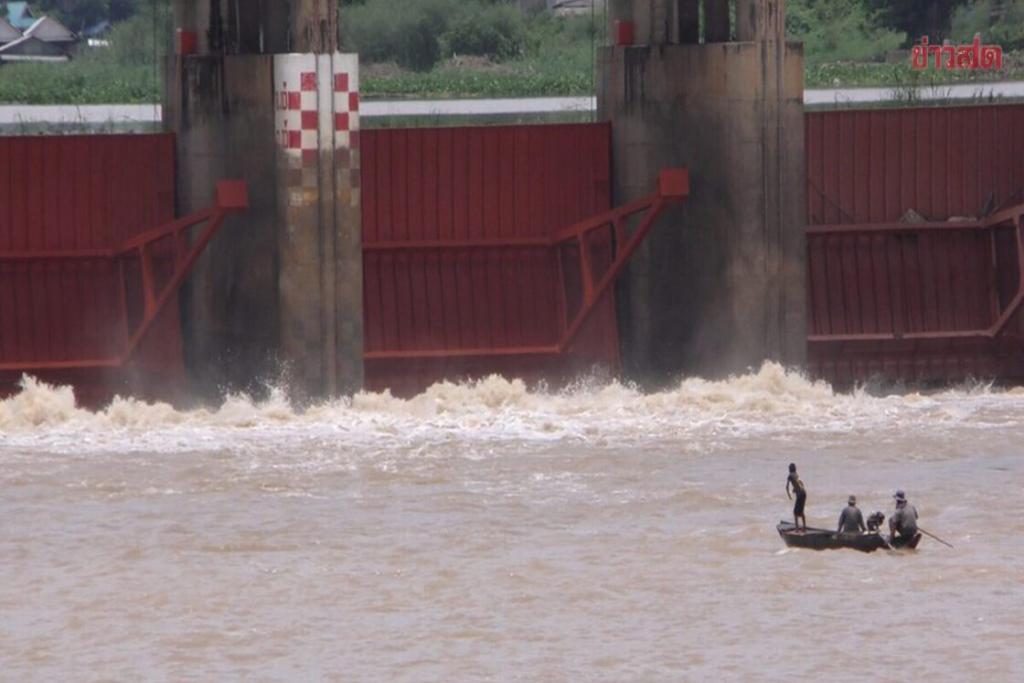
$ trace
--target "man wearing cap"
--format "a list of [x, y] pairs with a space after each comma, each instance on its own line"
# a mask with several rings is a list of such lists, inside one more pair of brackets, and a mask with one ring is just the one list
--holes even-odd
[[896, 506], [896, 510], [890, 519], [890, 544], [895, 538], [912, 539], [918, 534], [917, 522], [918, 514], [916, 508], [908, 503], [904, 490], [897, 490], [894, 496]]
[[850, 495], [848, 499], [848, 505], [842, 512], [839, 518], [838, 529], [838, 533], [856, 534], [866, 531], [866, 528], [862, 513], [856, 505], [856, 495]]

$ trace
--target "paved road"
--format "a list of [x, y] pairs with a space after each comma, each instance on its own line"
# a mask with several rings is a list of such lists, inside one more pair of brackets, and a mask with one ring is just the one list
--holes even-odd
[[[364, 101], [362, 111], [363, 117], [509, 115], [579, 112], [592, 112], [596, 107], [596, 97], [568, 97], [558, 98]], [[160, 105], [87, 105], [49, 106], [1, 105], [0, 110], [0, 125], [52, 123], [56, 124], [155, 123], [161, 119]], [[920, 89], [916, 94], [920, 101], [1024, 98], [1024, 81], [940, 86]], [[804, 104], [814, 108], [834, 106], [840, 107], [893, 100], [893, 90], [889, 88], [812, 89], [805, 91]]]
[[152, 123], [160, 121], [161, 113], [160, 105], [0, 105], [0, 125], [36, 124], [43, 123], [71, 125], [75, 124], [136, 123]]
[[[923, 101], [931, 101], [948, 99], [955, 100], [964, 100], [1014, 98], [1024, 98], [1024, 81], [949, 85], [921, 88], [916, 93], [918, 98]], [[806, 106], [843, 105], [890, 101], [894, 99], [892, 88], [849, 88], [845, 89], [805, 90], [804, 102]]]

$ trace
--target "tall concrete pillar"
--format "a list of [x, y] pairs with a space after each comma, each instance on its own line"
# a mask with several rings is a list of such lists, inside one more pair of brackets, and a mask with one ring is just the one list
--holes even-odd
[[[360, 198], [358, 59], [337, 53], [337, 3], [332, 0], [262, 1], [178, 0], [175, 15], [180, 27], [197, 35], [200, 53], [169, 58], [165, 71], [164, 96], [165, 128], [177, 134], [179, 212], [207, 206], [214, 182], [221, 177], [242, 177], [250, 183], [251, 210], [227, 225], [200, 260], [183, 298], [183, 322], [187, 365], [199, 388], [210, 394], [285, 380], [298, 399], [352, 392], [362, 387], [362, 268]], [[304, 51], [272, 55], [274, 49]]]
[[274, 57], [277, 110], [279, 237], [281, 332], [281, 348], [294, 388], [310, 395], [349, 393], [362, 387], [362, 249], [361, 245], [358, 65], [357, 55], [280, 54]]
[[[666, 213], [633, 260], [618, 293], [625, 370], [635, 378], [655, 382], [684, 374], [720, 376], [758, 366], [768, 358], [799, 366], [805, 360], [805, 195], [802, 46], [784, 42], [782, 0], [739, 0], [737, 26], [722, 26], [722, 8], [707, 0], [704, 44], [661, 43], [658, 32], [645, 32], [638, 22], [636, 34], [645, 44], [607, 47], [602, 52], [598, 93], [600, 116], [613, 124], [613, 200], [620, 204], [648, 193], [661, 167], [688, 165], [691, 175], [691, 196], [685, 204]], [[632, 13], [619, 18], [646, 21], [658, 0], [632, 2]], [[722, 42], [735, 29], [740, 42]]]
[[297, 53], [332, 54], [338, 50], [338, 0], [292, 0], [290, 16], [291, 36], [291, 51]]
[[165, 64], [163, 108], [165, 129], [176, 133], [177, 163], [177, 210], [180, 215], [212, 205], [214, 184], [220, 178], [241, 178], [249, 183], [250, 209], [245, 214], [229, 217], [215, 239], [207, 246], [184, 285], [181, 296], [183, 345], [186, 365], [194, 389], [205, 395], [216, 396], [226, 389], [258, 390], [262, 383], [275, 381], [280, 373], [279, 350], [280, 320], [277, 293], [278, 254], [274, 167], [275, 163], [271, 57], [263, 55], [229, 56], [197, 55], [171, 58]]

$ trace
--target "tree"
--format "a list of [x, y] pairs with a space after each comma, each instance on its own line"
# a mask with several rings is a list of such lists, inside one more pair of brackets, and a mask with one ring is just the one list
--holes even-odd
[[909, 43], [916, 43], [921, 36], [927, 35], [933, 43], [939, 42], [947, 36], [952, 15], [957, 6], [963, 4], [966, 0], [866, 0], [868, 6], [878, 13], [879, 18], [887, 25], [907, 33]]
[[1024, 49], [1024, 0], [976, 0], [958, 8], [953, 15], [949, 37], [954, 40], [969, 43], [976, 33], [980, 33], [985, 43], [1000, 45], [1005, 50], [1017, 50]]
[[883, 58], [888, 51], [898, 48], [906, 38], [905, 34], [880, 25], [877, 17], [866, 6], [863, 0], [789, 0], [786, 19], [787, 37], [804, 43], [806, 59], [809, 64], [847, 60], [862, 61]]
[[[130, 18], [138, 13], [141, 3], [153, 4], [153, 0], [109, 0], [109, 19], [113, 24]], [[170, 4], [169, 0], [155, 0], [157, 2], [166, 2]]]
[[33, 8], [37, 16], [44, 14], [53, 16], [59, 20], [71, 29], [79, 32], [109, 17], [109, 0], [39, 0], [33, 3]]
[[37, 16], [44, 14], [53, 16], [73, 30], [80, 31], [107, 19], [112, 23], [117, 23], [135, 16], [143, 5], [148, 6], [156, 4], [170, 4], [169, 0], [36, 0], [31, 4]]

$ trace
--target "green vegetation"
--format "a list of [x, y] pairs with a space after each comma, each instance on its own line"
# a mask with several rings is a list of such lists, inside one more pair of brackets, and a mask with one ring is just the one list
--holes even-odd
[[404, 68], [422, 71], [431, 69], [441, 57], [440, 38], [446, 28], [449, 14], [457, 10], [458, 0], [425, 0], [414, 3], [404, 3], [400, 0], [377, 0], [369, 3], [353, 5], [345, 10], [344, 50], [359, 52], [363, 60], [369, 63], [388, 61], [395, 61]]
[[485, 57], [498, 61], [506, 61], [522, 56], [526, 49], [527, 33], [525, 21], [516, 8], [510, 4], [487, 2], [480, 0], [421, 0], [411, 3], [406, 0], [369, 0], [346, 7], [343, 24], [343, 44], [345, 49], [357, 52], [369, 63], [394, 61], [404, 68], [419, 71], [429, 71], [442, 59], [458, 55], [471, 55]]
[[[526, 20], [517, 17], [510, 26], [518, 25], [520, 29], [505, 29], [509, 7], [499, 7], [489, 15], [495, 18], [493, 26], [481, 21], [478, 25], [457, 15], [440, 42], [442, 60], [429, 71], [417, 73], [387, 65], [377, 65], [360, 50], [360, 58], [365, 61], [361, 82], [363, 91], [369, 96], [451, 97], [457, 96], [506, 97], [558, 95], [588, 95], [594, 92], [594, 50], [596, 37], [589, 17], [558, 17], [545, 13], [535, 15]], [[489, 44], [480, 38], [503, 30], [509, 37]], [[510, 58], [500, 59], [496, 55], [501, 53], [514, 54]]]
[[525, 18], [510, 4], [480, 0], [421, 0], [412, 6], [405, 0], [370, 0], [344, 9], [343, 47], [360, 53], [364, 68], [361, 81], [365, 95], [431, 97], [471, 96], [500, 97], [562, 95], [584, 95], [593, 93], [593, 58], [597, 37], [590, 17], [560, 18], [542, 12]]
[[512, 59], [523, 55], [525, 51], [527, 34], [524, 22], [519, 12], [510, 5], [479, 5], [474, 8], [473, 3], [465, 3], [460, 5], [458, 13], [454, 15], [443, 37], [443, 44], [446, 51], [454, 55], [460, 54], [481, 56], [500, 61]]
[[433, 98], [484, 97], [578, 96], [593, 94], [593, 84], [588, 72], [574, 72], [525, 68], [521, 69], [495, 70], [480, 69], [469, 66], [450, 65], [438, 68], [425, 74], [403, 73], [376, 76], [364, 74], [361, 82], [364, 95], [368, 97], [414, 97], [428, 99]]
[[[160, 75], [157, 66], [159, 59], [169, 50], [171, 18], [169, 4], [152, 2], [140, 6], [132, 17], [115, 25], [106, 37], [110, 42], [111, 48], [82, 49], [78, 55], [69, 63], [33, 63], [11, 64], [0, 67], [0, 102], [32, 104], [61, 104], [150, 103], [159, 101]], [[156, 35], [168, 36], [167, 41], [153, 42]], [[118, 0], [110, 0], [115, 7]]]
[[971, 41], [976, 33], [981, 33], [985, 43], [999, 45], [1005, 50], [1024, 50], [1024, 0], [978, 0], [958, 7], [952, 15], [950, 37], [959, 42], [967, 43]]
[[92, 26], [105, 19], [121, 20], [133, 15], [139, 0], [35, 0], [30, 3], [36, 17], [44, 14], [54, 16], [72, 30], [79, 31]]
[[998, 80], [1024, 80], [1024, 53], [1004, 54], [1004, 68], [997, 74], [987, 71], [939, 71], [932, 69], [918, 71], [911, 69], [906, 62], [892, 63], [829, 62], [814, 64], [808, 63], [805, 70], [805, 88], [870, 87], [910, 88], [917, 87], [931, 87], [961, 83], [982, 82]]
[[[597, 46], [606, 43], [604, 15], [561, 18], [542, 12], [523, 15], [510, 0], [342, 0], [343, 47], [361, 53], [363, 93], [371, 97], [493, 97], [586, 95], [594, 93], [594, 62]], [[787, 0], [787, 28], [790, 38], [805, 43], [807, 88], [868, 86], [906, 88], [966, 81], [1024, 78], [1024, 0]], [[35, 8], [60, 14], [74, 28], [101, 17], [123, 18], [107, 36], [111, 48], [86, 49], [70, 64], [19, 64], [0, 67], [0, 102], [47, 103], [139, 103], [159, 100], [158, 59], [167, 51], [172, 29], [167, 0], [37, 0]], [[922, 34], [966, 43], [979, 31], [985, 42], [1004, 46], [1004, 71], [912, 71], [907, 50]], [[154, 35], [166, 38], [155, 45]]]
[[21, 64], [0, 68], [0, 102], [31, 104], [83, 104], [116, 103], [132, 104], [156, 102], [159, 98], [159, 82], [152, 66], [142, 65], [121, 65], [82, 59], [68, 64]]
[[871, 11], [862, 0], [830, 0], [826, 3], [813, 0], [790, 0], [787, 6], [786, 28], [790, 39], [804, 42], [806, 64], [811, 65], [842, 61], [866, 61], [883, 59], [887, 53], [900, 47], [907, 40], [904, 32], [891, 30], [877, 24], [877, 14]]

